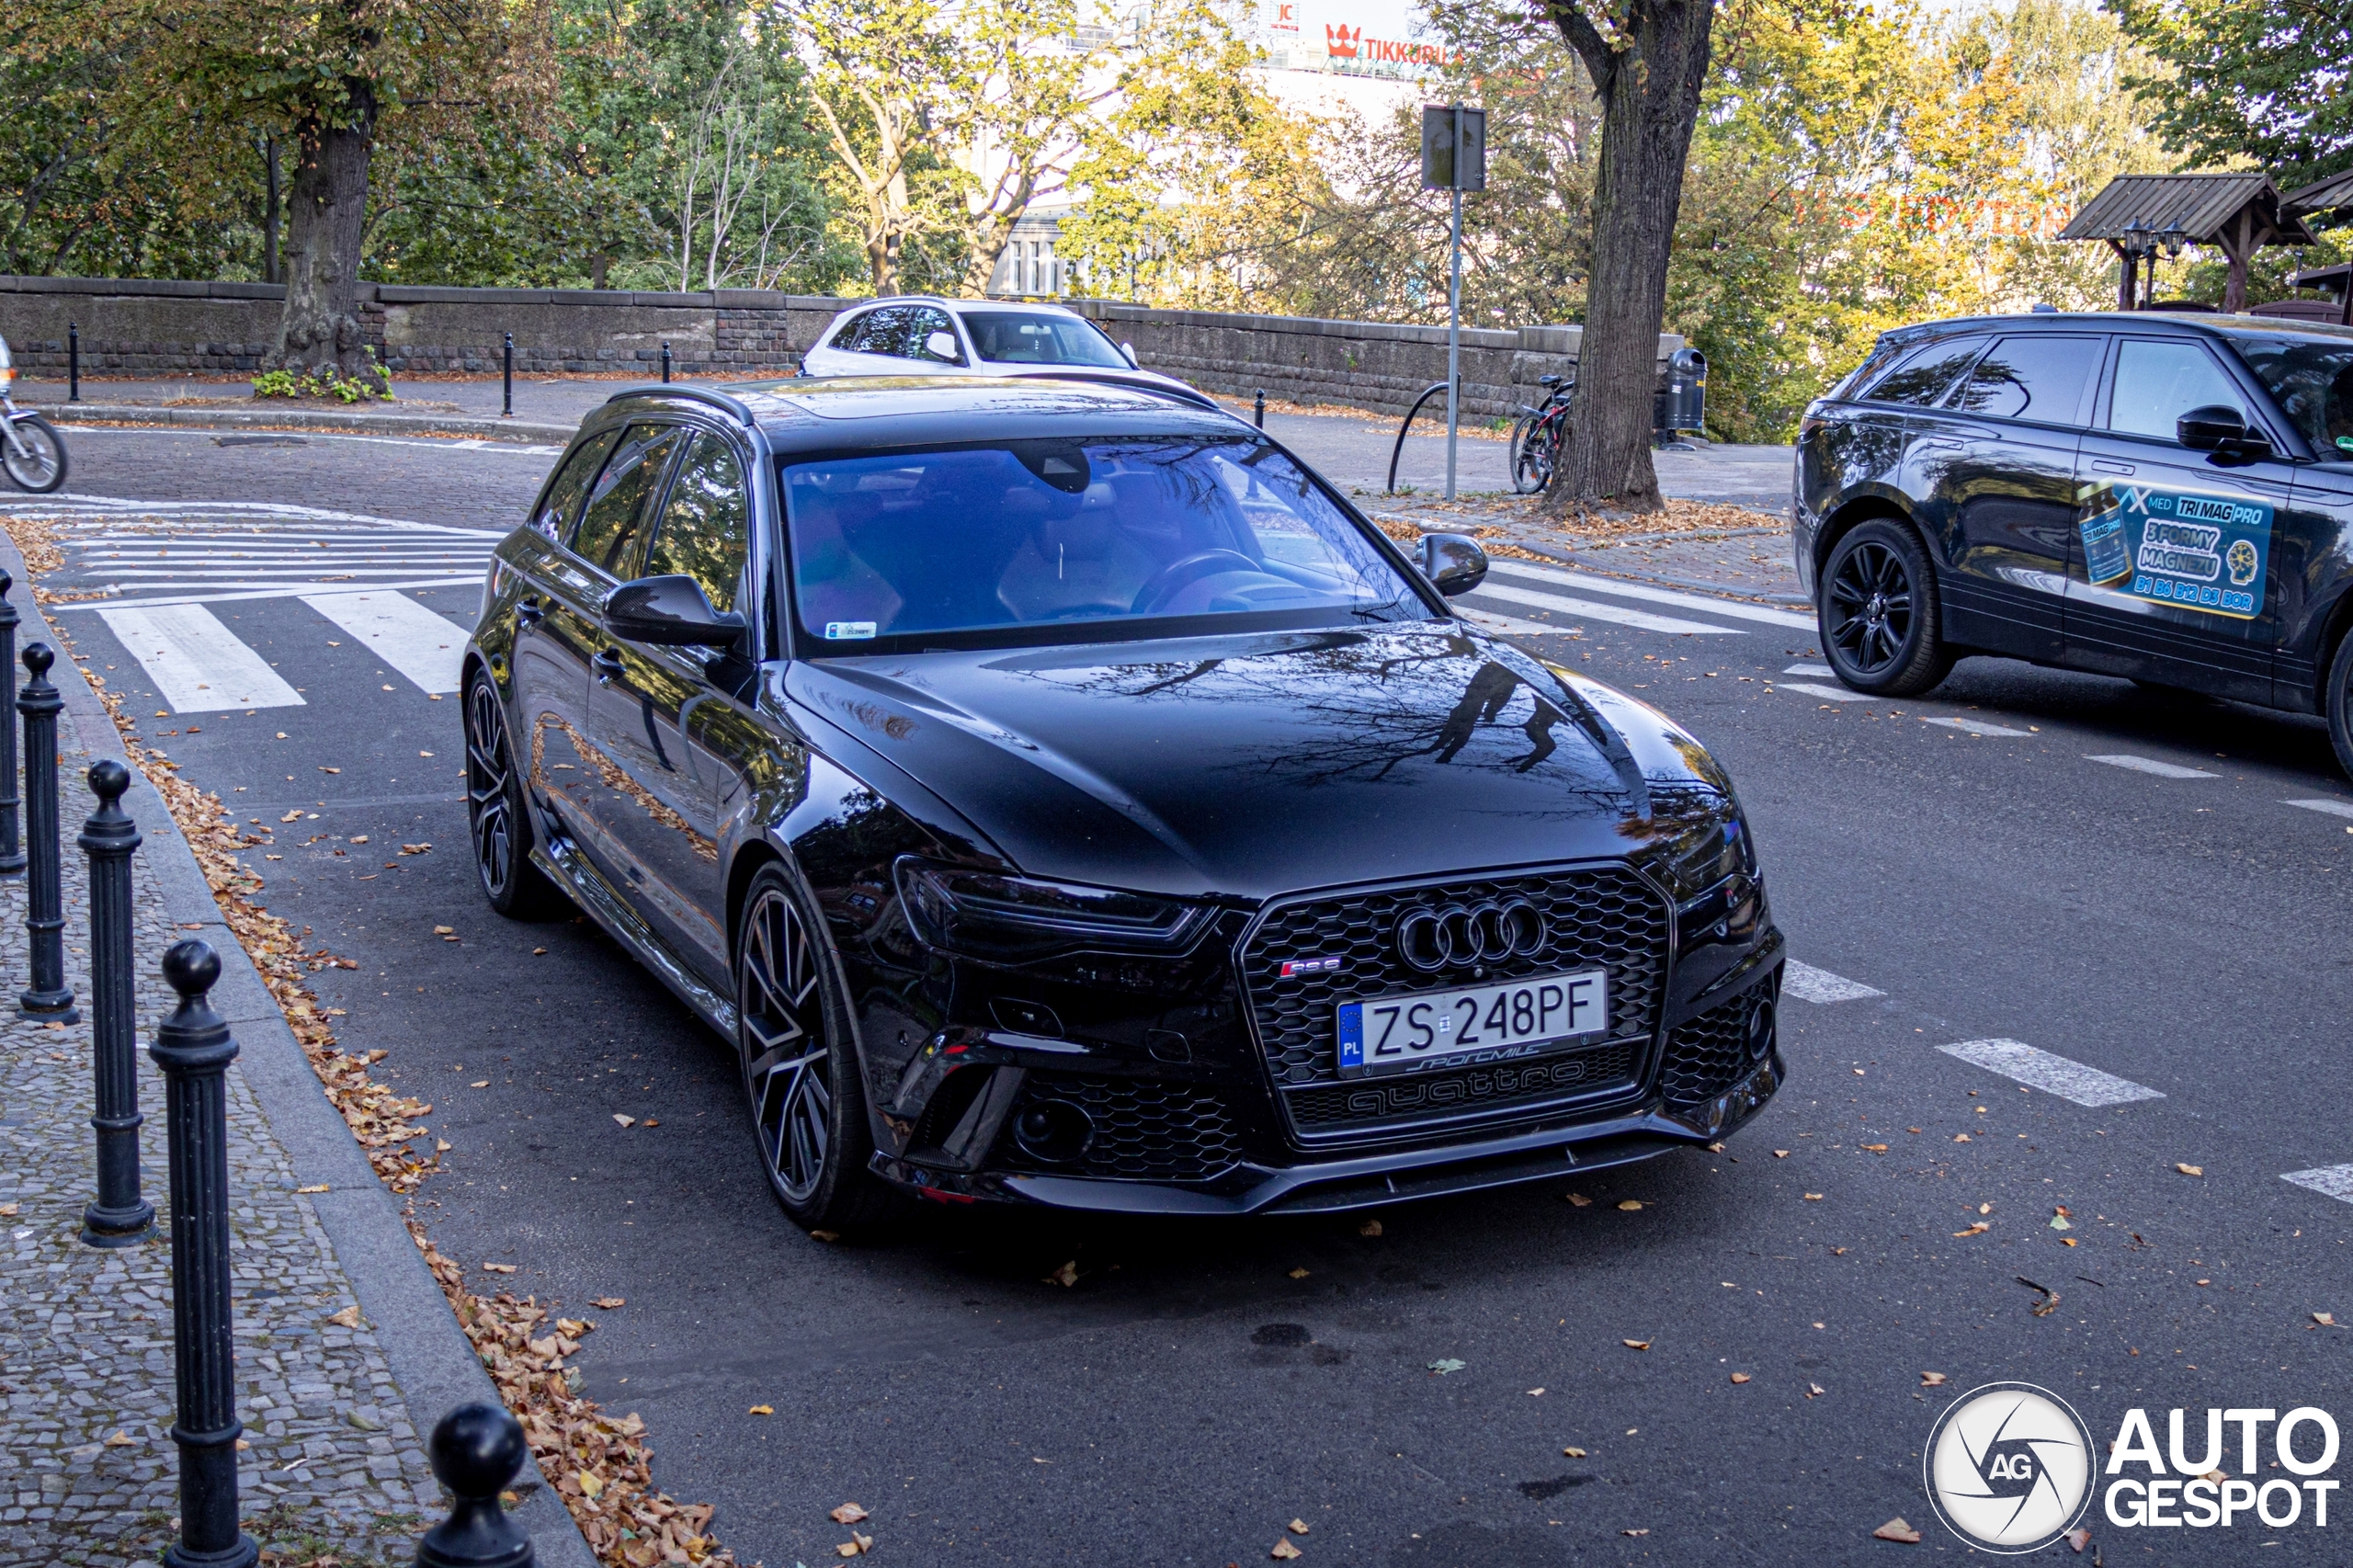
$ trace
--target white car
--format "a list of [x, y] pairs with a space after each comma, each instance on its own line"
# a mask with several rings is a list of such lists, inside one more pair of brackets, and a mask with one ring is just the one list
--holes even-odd
[[1098, 325], [1067, 308], [1051, 304], [898, 296], [857, 307], [839, 314], [804, 356], [801, 373], [806, 376], [941, 374], [1025, 377], [1091, 372], [1152, 381], [1200, 396], [1172, 378], [1137, 369], [1132, 348], [1114, 342]]

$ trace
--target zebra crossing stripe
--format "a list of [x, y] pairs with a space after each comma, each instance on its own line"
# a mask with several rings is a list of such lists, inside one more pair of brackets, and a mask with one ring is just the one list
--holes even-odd
[[1497, 584], [1492, 577], [1473, 591], [1476, 597], [1501, 600], [1655, 631], [1684, 634], [1742, 634], [1736, 628], [1659, 616], [1618, 606], [1552, 594], [1531, 591]]
[[2342, 1201], [2353, 1202], [2353, 1164], [2284, 1173], [2280, 1179]]
[[99, 607], [97, 612], [119, 642], [142, 664], [164, 700], [176, 712], [202, 712], [306, 705], [303, 699], [216, 617], [199, 604]]
[[1940, 1046], [1942, 1052], [2081, 1105], [2095, 1108], [2166, 1097], [2157, 1091], [2013, 1040], [1984, 1040]]
[[362, 593], [307, 594], [301, 601], [348, 632], [388, 665], [427, 693], [454, 693], [460, 689], [460, 675], [467, 632], [451, 621], [399, 592], [379, 590]]
[[1795, 630], [1814, 631], [1817, 623], [1813, 616], [1703, 595], [1639, 585], [1578, 570], [1539, 566], [1514, 560], [1495, 562], [1491, 571], [1516, 577], [1535, 579], [1549, 584], [1620, 597], [1628, 597]]
[[1811, 1003], [1820, 1005], [1884, 996], [1882, 991], [1792, 960], [1786, 960], [1782, 983], [1784, 994]]

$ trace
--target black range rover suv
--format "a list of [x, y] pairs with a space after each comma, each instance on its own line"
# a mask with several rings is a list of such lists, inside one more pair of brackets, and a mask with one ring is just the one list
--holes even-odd
[[1961, 653], [1999, 653], [2293, 711], [2325, 713], [2339, 763], [2353, 771], [2353, 328], [2253, 317], [2177, 316], [2144, 312], [1971, 317], [1886, 334], [1862, 366], [1806, 411], [1796, 452], [1794, 530], [1797, 569], [1818, 605], [1824, 655], [1846, 685], [1872, 694], [1911, 695], [1937, 685]]
[[1700, 744], [1651, 708], [1488, 636], [1447, 608], [1486, 570], [1470, 540], [1434, 535], [1410, 558], [1276, 442], [1189, 393], [1097, 382], [844, 378], [624, 392], [591, 416], [494, 562], [465, 667], [470, 806], [480, 881], [494, 907], [517, 915], [577, 903], [738, 1049], [756, 1149], [778, 1199], [805, 1226], [870, 1221], [889, 1195], [1199, 1214], [1336, 1209], [1556, 1176], [1717, 1140], [1750, 1118], [1782, 1081], [1774, 1016], [1783, 952], [1731, 783]]

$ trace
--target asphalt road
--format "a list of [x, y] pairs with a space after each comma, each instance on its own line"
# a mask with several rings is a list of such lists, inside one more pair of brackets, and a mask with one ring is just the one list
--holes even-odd
[[[1869, 1535], [1900, 1514], [1950, 1553], [1925, 1500], [1919, 1452], [1953, 1392], [2015, 1378], [2064, 1395], [2104, 1446], [2129, 1408], [2188, 1409], [2193, 1453], [2206, 1407], [2344, 1407], [2347, 1340], [2312, 1313], [2353, 1319], [2344, 1201], [2282, 1177], [2353, 1162], [2340, 1092], [2353, 977], [2345, 935], [2353, 836], [2353, 802], [2317, 722], [1976, 659], [1927, 700], [1838, 701], [1803, 630], [1689, 605], [1499, 574], [1481, 612], [1564, 627], [1542, 646], [1659, 704], [1711, 746], [1738, 779], [1795, 958], [1871, 994], [1784, 1008], [1790, 1087], [1728, 1150], [1379, 1216], [1209, 1226], [952, 1215], [876, 1246], [825, 1245], [786, 1223], [756, 1169], [730, 1052], [585, 922], [517, 926], [483, 905], [466, 859], [458, 712], [384, 654], [415, 642], [370, 643], [281, 586], [206, 605], [302, 703], [185, 712], [95, 608], [64, 611], [78, 646], [142, 715], [142, 732], [257, 832], [269, 903], [359, 967], [317, 977], [348, 1048], [389, 1051], [380, 1069], [454, 1145], [422, 1211], [478, 1288], [529, 1290], [600, 1323], [579, 1356], [592, 1396], [648, 1421], [665, 1488], [719, 1506], [715, 1527], [745, 1563], [815, 1563], [849, 1535], [825, 1511], [858, 1500], [882, 1563], [1228, 1564], [1261, 1561], [1295, 1517], [1306, 1563], [1510, 1567], [1577, 1562], [1867, 1562], [1900, 1551]], [[74, 494], [210, 503], [147, 526], [100, 514], [60, 519], [75, 583], [118, 578], [145, 546], [179, 551], [144, 595], [250, 593], [269, 548], [309, 593], [426, 578], [368, 550], [463, 551], [464, 537], [331, 520], [226, 502], [495, 531], [520, 514], [548, 458], [402, 442], [219, 447], [204, 435], [74, 433]], [[2092, 1510], [2102, 1561], [2334, 1562], [2326, 1531], [2238, 1522], [2200, 1534], [2110, 1527]], [[2016, 1080], [2084, 1085], [2071, 1063], [2160, 1095], [2096, 1108]], [[405, 590], [461, 629], [472, 589]], [[2279, 1478], [2265, 1427], [2253, 1480]], [[2101, 757], [2197, 770], [2168, 778]]]

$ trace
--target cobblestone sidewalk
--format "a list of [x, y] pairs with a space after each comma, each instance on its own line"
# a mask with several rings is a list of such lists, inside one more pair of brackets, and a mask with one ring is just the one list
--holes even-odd
[[[89, 1025], [39, 1024], [16, 1017], [12, 994], [25, 983], [25, 881], [17, 877], [0, 891], [0, 1378], [9, 1474], [0, 1490], [0, 1568], [151, 1562], [171, 1537], [177, 1509], [168, 1235], [130, 1249], [98, 1250], [78, 1241], [82, 1210], [95, 1192]], [[318, 1219], [240, 1072], [228, 1075], [238, 1412], [246, 1427], [240, 1478], [248, 1533], [298, 1562], [332, 1551], [347, 1563], [407, 1562], [438, 1495], [412, 1419]], [[170, 994], [158, 971], [161, 954], [179, 936], [142, 851], [133, 861], [144, 1192], [165, 1209], [163, 1080], [144, 1050]], [[68, 982], [88, 1009], [86, 862], [74, 839], [95, 803], [84, 785], [72, 713], [62, 716], [63, 875]]]

